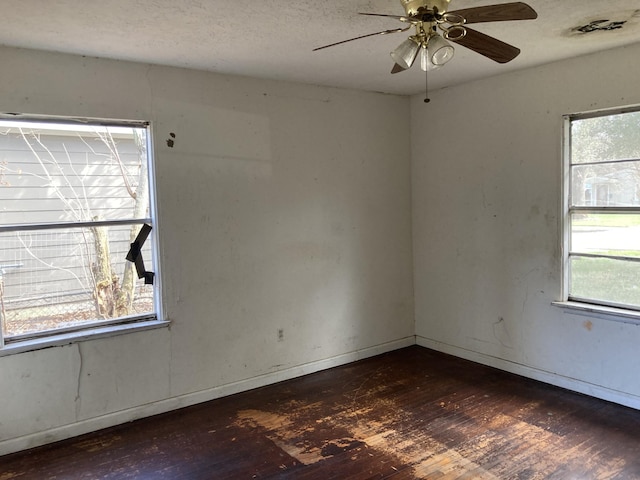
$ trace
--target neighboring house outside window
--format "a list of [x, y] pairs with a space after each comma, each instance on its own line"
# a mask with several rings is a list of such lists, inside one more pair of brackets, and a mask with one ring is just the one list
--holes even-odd
[[[5, 115], [0, 121], [0, 351], [11, 351], [51, 340], [101, 334], [158, 323], [159, 277], [150, 273], [157, 269], [154, 242], [154, 200], [152, 194], [152, 164], [149, 128], [146, 122], [99, 121], [56, 118], [15, 118]], [[138, 253], [137, 236], [145, 223], [145, 233], [151, 233]], [[140, 278], [141, 259], [148, 274]], [[138, 271], [134, 262], [126, 260], [127, 255], [133, 260], [138, 259]]]
[[565, 242], [564, 301], [640, 311], [640, 111], [620, 112], [565, 116]]

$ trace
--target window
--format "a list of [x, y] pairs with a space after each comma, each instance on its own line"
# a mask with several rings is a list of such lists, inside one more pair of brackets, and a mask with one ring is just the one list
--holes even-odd
[[154, 234], [150, 136], [147, 123], [13, 117], [6, 115], [0, 118], [0, 323], [0, 349], [31, 342], [116, 331], [126, 325], [141, 327], [158, 321], [158, 279], [152, 274], [155, 270]]
[[628, 310], [640, 310], [640, 111], [620, 111], [587, 115], [566, 116], [566, 174], [565, 189], [566, 193], [565, 256], [565, 300]]

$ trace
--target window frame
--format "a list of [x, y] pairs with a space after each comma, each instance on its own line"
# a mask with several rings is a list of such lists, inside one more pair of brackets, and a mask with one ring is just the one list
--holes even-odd
[[[573, 254], [583, 257], [602, 258], [616, 258], [615, 256], [578, 253], [572, 252], [571, 245], [571, 216], [572, 212], [615, 214], [640, 214], [640, 205], [631, 207], [589, 206], [571, 206], [571, 169], [572, 165], [571, 154], [571, 146], [572, 138], [571, 131], [572, 121], [603, 117], [629, 113], [635, 113], [640, 112], [640, 105], [563, 115], [562, 141], [561, 200], [561, 284], [560, 301], [552, 302], [552, 305], [564, 308], [579, 313], [588, 313], [598, 318], [626, 323], [640, 324], [640, 306], [634, 309], [634, 306], [602, 301], [570, 295], [571, 267], [570, 259]], [[631, 261], [640, 262], [640, 259]]]
[[162, 295], [162, 278], [159, 257], [158, 221], [156, 188], [155, 155], [152, 125], [150, 121], [40, 115], [6, 113], [0, 113], [0, 120], [6, 121], [32, 123], [53, 123], [83, 126], [141, 128], [146, 129], [146, 146], [147, 178], [149, 193], [149, 213], [147, 217], [121, 220], [105, 220], [86, 222], [67, 222], [14, 224], [0, 225], [0, 233], [23, 231], [34, 231], [103, 226], [107, 227], [140, 224], [150, 224], [154, 233], [148, 237], [154, 267], [153, 292], [153, 313], [137, 314], [102, 320], [91, 321], [87, 323], [5, 337], [3, 330], [0, 327], [0, 357], [5, 355], [64, 345], [90, 339], [107, 337], [137, 331], [166, 327], [170, 324], [164, 317]]

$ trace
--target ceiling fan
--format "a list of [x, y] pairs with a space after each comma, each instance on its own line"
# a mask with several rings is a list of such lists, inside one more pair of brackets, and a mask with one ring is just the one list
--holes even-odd
[[447, 40], [463, 46], [499, 63], [506, 63], [517, 57], [520, 52], [518, 48], [475, 30], [471, 29], [467, 25], [476, 23], [535, 19], [538, 15], [533, 8], [522, 2], [515, 2], [469, 8], [449, 12], [448, 7], [451, 0], [399, 0], [406, 11], [404, 16], [372, 13], [360, 13], [361, 15], [386, 17], [395, 19], [409, 25], [398, 28], [386, 30], [356, 37], [316, 48], [312, 51], [320, 50], [367, 37], [403, 32], [415, 27], [415, 34], [411, 35], [390, 54], [395, 63], [391, 71], [392, 75], [410, 68], [420, 55], [421, 69], [426, 72], [440, 67], [448, 62], [454, 56], [454, 48]]

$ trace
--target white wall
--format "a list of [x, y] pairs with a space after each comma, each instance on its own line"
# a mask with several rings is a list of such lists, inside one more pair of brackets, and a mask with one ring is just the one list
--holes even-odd
[[550, 304], [561, 297], [561, 222], [562, 114], [640, 103], [640, 62], [640, 44], [433, 92], [431, 104], [422, 104], [422, 96], [412, 97], [413, 215], [415, 271], [416, 330], [419, 344], [639, 408], [640, 327], [591, 316], [570, 313]]
[[[164, 302], [171, 327], [32, 352], [0, 357], [0, 453], [16, 450], [320, 369], [414, 343], [411, 231], [409, 99], [400, 97], [232, 77], [192, 71], [23, 50], [1, 48], [0, 111], [9, 112], [151, 120], [156, 142], [156, 167]], [[165, 144], [171, 131], [176, 134], [174, 149]], [[278, 342], [277, 330], [283, 329], [285, 340]]]

